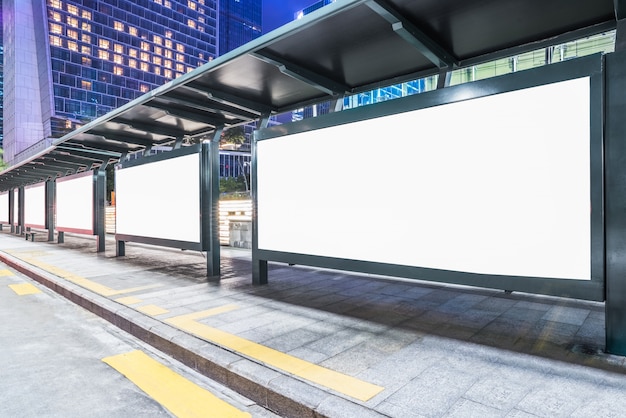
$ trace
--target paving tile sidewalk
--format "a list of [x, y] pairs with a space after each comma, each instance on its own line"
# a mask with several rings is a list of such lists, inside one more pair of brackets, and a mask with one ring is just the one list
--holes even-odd
[[[251, 285], [249, 250], [222, 248], [222, 280], [217, 283], [206, 282], [206, 261], [200, 253], [127, 243], [126, 257], [116, 258], [111, 238], [103, 255], [95, 252], [95, 241], [67, 234], [65, 244], [26, 241], [5, 231], [0, 232], [0, 259], [20, 268], [72, 300], [203, 373], [284, 416], [313, 417], [358, 417], [376, 416], [409, 417], [490, 416], [498, 417], [621, 416], [626, 409], [626, 358], [604, 354], [604, 305], [599, 303], [400, 280], [271, 263], [268, 286]], [[247, 342], [258, 351], [300, 360], [331, 373], [381, 388], [373, 397], [357, 398], [349, 388], [332, 388], [273, 365], [273, 357], [256, 357], [228, 341], [198, 336], [197, 329]]]

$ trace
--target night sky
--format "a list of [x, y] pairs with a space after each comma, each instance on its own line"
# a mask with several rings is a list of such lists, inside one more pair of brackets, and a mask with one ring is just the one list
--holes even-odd
[[293, 20], [296, 12], [316, 2], [318, 0], [263, 0], [263, 32], [267, 33]]

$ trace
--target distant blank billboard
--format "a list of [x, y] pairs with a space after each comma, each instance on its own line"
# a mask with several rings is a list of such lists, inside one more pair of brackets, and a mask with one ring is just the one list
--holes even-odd
[[9, 193], [7, 192], [3, 192], [1, 193], [0, 194], [0, 224], [8, 224], [9, 222]]
[[24, 223], [26, 227], [39, 228], [46, 228], [46, 190], [45, 183], [40, 183], [35, 185], [25, 187], [24, 192]]
[[115, 180], [116, 204], [116, 236], [141, 237], [146, 242], [152, 240], [173, 241], [181, 243], [201, 244], [200, 153], [195, 153], [153, 161], [122, 168], [117, 170]]
[[87, 235], [94, 235], [94, 177], [92, 171], [86, 173], [82, 173], [71, 176], [64, 177], [56, 180], [56, 229], [63, 232], [70, 232], [79, 233]]
[[257, 145], [257, 187], [258, 249], [263, 250], [480, 274], [590, 280], [591, 274], [590, 172], [590, 79], [586, 77], [562, 82], [364, 120], [260, 140]]

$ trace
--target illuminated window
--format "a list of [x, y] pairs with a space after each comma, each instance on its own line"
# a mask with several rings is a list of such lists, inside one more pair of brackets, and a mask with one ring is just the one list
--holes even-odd
[[138, 51], [136, 49], [130, 48], [128, 50], [128, 55], [132, 57], [137, 58]]
[[150, 61], [150, 54], [146, 53], [147, 52], [142, 52], [140, 55], [142, 61]]
[[203, 0], [198, 0], [198, 3], [202, 5], [206, 4], [205, 3], [205, 1]]
[[185, 48], [183, 44], [177, 44], [176, 46], [176, 50], [180, 52], [185, 52]]
[[89, 43], [91, 43], [91, 36], [87, 34], [82, 34], [81, 37], [82, 42]]
[[84, 54], [89, 55], [91, 54], [91, 47], [87, 46], [82, 46], [81, 48], [81, 52]]
[[91, 66], [92, 64], [92, 60], [88, 57], [82, 57], [82, 65], [87, 66]]
[[149, 51], [151, 50], [150, 45], [150, 43], [141, 41], [141, 49], [144, 51]]
[[125, 53], [124, 52], [124, 49], [123, 45], [119, 44], [114, 44], [114, 52], [121, 54]]
[[98, 46], [101, 48], [105, 49], [109, 49], [110, 45], [110, 44], [109, 40], [103, 39], [99, 39]]
[[133, 35], [134, 36], [138, 36], [138, 31], [136, 27], [129, 26], [128, 29], [129, 34]]
[[164, 77], [169, 78], [169, 79], [173, 78], [173, 74], [171, 70], [165, 70], [164, 73]]
[[162, 0], [153, 0], [155, 4], [156, 3], [162, 5], [162, 3], [163, 5]]
[[113, 60], [116, 64], [123, 64], [123, 59], [121, 55], [119, 55], [115, 54]]
[[205, 30], [206, 29], [202, 26], [198, 26], [197, 30], [201, 32], [204, 32]]
[[140, 63], [140, 69], [145, 72], [148, 72], [149, 70], [149, 64], [144, 62]]
[[59, 0], [49, 0], [48, 3], [51, 7], [59, 9], [62, 9], [63, 5], [63, 3]]
[[67, 48], [72, 51], [77, 52], [78, 52], [79, 48], [77, 43], [73, 41], [68, 41], [67, 44]]
[[87, 80], [81, 80], [81, 88], [85, 90], [92, 90], [92, 82], [91, 82]]
[[201, 15], [198, 19], [199, 22], [201, 23], [205, 23], [205, 18], [202, 16]]
[[81, 26], [82, 30], [85, 31], [91, 31], [91, 24], [87, 23], [88, 22], [83, 22]]
[[173, 52], [170, 50], [165, 50], [164, 56], [167, 58], [172, 59], [173, 57]]
[[166, 40], [165, 45], [168, 48], [172, 49], [173, 47], [173, 42], [170, 40]]
[[176, 60], [180, 62], [184, 62], [185, 60], [185, 56], [182, 54], [176, 54]]
[[187, 68], [187, 72], [190, 72], [194, 70], [194, 68], [190, 66], [188, 67]]
[[92, 14], [91, 12], [87, 10], [83, 10], [81, 14], [81, 17], [85, 19], [91, 20], [92, 18]]
[[115, 75], [119, 75], [120, 76], [124, 74], [123, 68], [118, 66], [115, 66], [113, 72]]
[[98, 57], [101, 59], [109, 60], [109, 53], [108, 51], [100, 50], [98, 52]]
[[52, 15], [52, 20], [57, 21], [55, 22], [60, 22], [62, 21], [61, 14], [58, 12], [53, 12]]
[[172, 38], [173, 34], [172, 31], [168, 30], [165, 33], [166, 38]]
[[137, 62], [136, 60], [131, 58], [131, 59], [128, 60], [128, 66], [132, 68], [137, 68]]
[[157, 35], [153, 35], [153, 41], [155, 44], [162, 45], [163, 41], [162, 37]]
[[58, 24], [51, 23], [50, 26], [50, 33], [54, 34], [58, 34], [61, 35], [63, 31], [62, 30], [62, 26]]
[[67, 7], [67, 12], [71, 14], [77, 16], [79, 15], [79, 11], [77, 6], [68, 4]]
[[60, 37], [59, 36], [51, 35], [50, 38], [50, 43], [52, 46], [56, 46], [61, 47], [62, 45], [62, 41]]
[[196, 22], [194, 20], [190, 19], [188, 19], [187, 25], [191, 28], [196, 28]]
[[170, 8], [171, 8], [172, 4], [171, 6], [171, 1], [167, 0], [165, 0], [164, 3], [165, 7]]
[[73, 17], [68, 16], [67, 19], [67, 24], [72, 27], [77, 27], [79, 26], [78, 19]]
[[182, 64], [177, 64], [176, 66], [176, 70], [179, 72], [185, 72], [185, 66]]
[[196, 10], [196, 5], [193, 1], [189, 0], [188, 1], [188, 7], [193, 10]]
[[162, 58], [158, 56], [154, 56], [153, 59], [153, 63], [156, 65], [162, 65]]
[[165, 60], [164, 62], [164, 66], [167, 68], [172, 68], [172, 61], [168, 60]]
[[70, 29], [68, 29], [67, 32], [67, 36], [72, 39], [78, 39], [78, 31]]
[[124, 23], [117, 21], [115, 21], [114, 24], [114, 29], [118, 31], [123, 31], [125, 30], [125, 26]]
[[160, 47], [154, 47], [154, 53], [155, 55], [159, 55], [159, 56], [163, 55], [163, 49]]
[[157, 75], [161, 75], [161, 68], [159, 67], [154, 67], [153, 72], [153, 73]]
[[143, 93], [147, 93], [149, 91], [149, 87], [146, 85], [142, 84], [140, 87], [140, 91]]

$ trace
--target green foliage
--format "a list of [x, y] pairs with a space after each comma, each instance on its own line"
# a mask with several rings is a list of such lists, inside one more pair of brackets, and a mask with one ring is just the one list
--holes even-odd
[[224, 131], [221, 136], [220, 141], [221, 144], [232, 144], [239, 145], [244, 143], [246, 139], [244, 128], [241, 126], [236, 126], [238, 127], [231, 128]]
[[220, 178], [220, 193], [246, 192], [246, 182], [243, 176], [239, 176], [238, 178]]
[[4, 162], [3, 157], [3, 150], [4, 149], [0, 148], [0, 172], [1, 172], [7, 169], [9, 166]]

